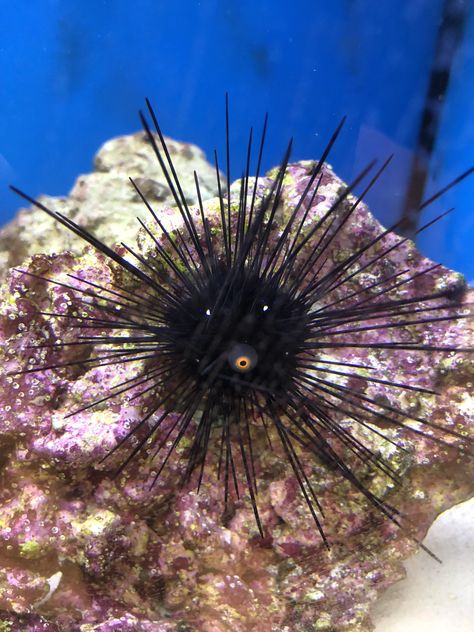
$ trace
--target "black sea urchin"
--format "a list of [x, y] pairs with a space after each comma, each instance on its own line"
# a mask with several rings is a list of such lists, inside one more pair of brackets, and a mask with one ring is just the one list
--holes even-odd
[[[400, 238], [385, 241], [393, 227], [367, 240], [358, 250], [333, 256], [337, 235], [348, 224], [366, 192], [375, 184], [389, 160], [373, 175], [358, 198], [353, 193], [375, 167], [371, 163], [352, 184], [341, 189], [325, 213], [316, 221], [307, 219], [326, 176], [324, 163], [341, 129], [341, 122], [312, 171], [289, 216], [282, 216], [281, 201], [292, 143], [270, 181], [259, 176], [267, 124], [265, 119], [258, 154], [255, 179], [249, 178], [253, 139], [251, 130], [245, 167], [238, 191], [223, 183], [215, 156], [218, 202], [217, 212], [208, 213], [202, 201], [198, 176], [194, 174], [198, 203], [196, 209], [188, 204], [152, 107], [147, 103], [156, 134], [141, 113], [141, 120], [180, 213], [180, 227], [167, 227], [133, 179], [131, 183], [151, 214], [152, 223], [139, 222], [154, 248], [151, 258], [124, 244], [123, 256], [74, 222], [13, 187], [15, 192], [54, 218], [120, 267], [128, 281], [109, 287], [74, 275], [75, 285], [58, 284], [80, 293], [88, 314], [67, 316], [78, 333], [74, 344], [99, 349], [89, 362], [100, 366], [137, 362], [143, 367], [136, 376], [117, 385], [114, 390], [76, 410], [72, 415], [133, 390], [135, 400], [154, 392], [154, 403], [113, 451], [135, 438], [121, 469], [141, 452], [167, 420], [167, 431], [154, 450], [154, 458], [160, 458], [153, 482], [158, 478], [183, 438], [192, 429], [183, 482], [188, 482], [196, 473], [198, 489], [204, 472], [210, 441], [219, 441], [218, 476], [223, 482], [226, 507], [231, 489], [240, 494], [235, 468], [242, 467], [260, 535], [265, 534], [258, 508], [252, 435], [256, 426], [273, 425], [324, 543], [329, 546], [322, 524], [323, 509], [298, 453], [301, 446], [346, 478], [383, 514], [399, 525], [398, 512], [372, 492], [341, 454], [347, 449], [361, 462], [396, 481], [397, 473], [383, 457], [359, 439], [353, 428], [360, 426], [403, 449], [383, 428], [399, 427], [447, 446], [453, 437], [457, 448], [466, 449], [466, 439], [458, 432], [411, 413], [389, 400], [366, 393], [367, 386], [381, 385], [388, 391], [435, 395], [434, 391], [410, 380], [394, 381], [383, 370], [357, 358], [357, 352], [368, 349], [390, 354], [412, 352], [469, 352], [473, 349], [424, 340], [423, 329], [435, 322], [471, 317], [465, 306], [455, 308], [463, 287], [441, 289], [400, 297], [399, 288], [415, 288], [421, 277], [434, 271], [436, 265], [413, 271], [403, 269], [372, 276], [367, 275], [408, 240]], [[226, 167], [230, 176], [229, 119], [226, 106]], [[22, 372], [43, 371], [80, 363], [76, 362], [45, 365]], [[336, 353], [342, 349], [352, 349], [351, 359]], [[409, 340], [396, 332], [412, 332]]]

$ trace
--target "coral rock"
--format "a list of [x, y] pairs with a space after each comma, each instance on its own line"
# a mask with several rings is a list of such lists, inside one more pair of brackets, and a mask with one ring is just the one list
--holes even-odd
[[[0, 493], [0, 632], [110, 632], [261, 631], [366, 631], [372, 629], [368, 612], [378, 593], [403, 576], [402, 561], [417, 548], [408, 534], [378, 514], [345, 479], [299, 447], [299, 451], [325, 511], [325, 529], [333, 548], [328, 552], [324, 548], [274, 430], [269, 429], [274, 449], [269, 449], [265, 433], [256, 431], [255, 448], [260, 510], [267, 538], [260, 540], [248, 498], [234, 499], [230, 515], [222, 516], [223, 492], [215, 477], [219, 446], [212, 443], [199, 494], [194, 485], [175, 488], [184, 466], [177, 453], [152, 489], [149, 482], [154, 473], [144, 455], [136, 458], [118, 477], [114, 477], [121, 455], [106, 456], [139, 419], [144, 401], [118, 397], [68, 417], [82, 403], [97, 398], [134, 374], [134, 366], [88, 366], [91, 349], [81, 347], [31, 348], [39, 343], [72, 342], [76, 336], [66, 317], [84, 308], [74, 291], [38, 278], [46, 277], [75, 286], [70, 273], [107, 285], [118, 274], [110, 262], [37, 211], [23, 211], [1, 234], [11, 248], [5, 258], [25, 271], [10, 271], [1, 290], [0, 349], [0, 427], [2, 487]], [[69, 214], [108, 242], [133, 241], [132, 218], [146, 212], [129, 187], [125, 174], [139, 179], [153, 202], [161, 201], [164, 214], [177, 218], [142, 134], [107, 142], [96, 158], [96, 173], [80, 177], [68, 199], [42, 201]], [[473, 472], [465, 455], [398, 428], [389, 431], [406, 450], [402, 453], [362, 429], [359, 435], [403, 475], [403, 484], [396, 488], [381, 476], [369, 482], [372, 490], [398, 508], [410, 522], [412, 534], [421, 539], [438, 513], [473, 493]], [[469, 390], [473, 377], [473, 362], [459, 355], [393, 354], [363, 350], [363, 358], [380, 367], [386, 377], [416, 375], [417, 385], [437, 386], [439, 397], [402, 394], [419, 414], [465, 433], [472, 432], [473, 400]], [[383, 230], [363, 204], [337, 238], [332, 256], [352, 251]], [[473, 333], [464, 320], [429, 324], [425, 333], [441, 343], [473, 345]], [[291, 164], [285, 179], [282, 214], [287, 215], [305, 187], [312, 162]], [[380, 262], [385, 271], [408, 268], [416, 272], [428, 264], [409, 241]], [[341, 187], [341, 181], [325, 166], [320, 192], [307, 219], [309, 226], [322, 216]], [[461, 276], [442, 268], [420, 277], [417, 292], [443, 286], [462, 287]], [[172, 143], [173, 158], [202, 161], [202, 154], [194, 147]], [[15, 375], [10, 372], [71, 361], [69, 368]], [[210, 196], [214, 187], [208, 166], [197, 168]], [[371, 394], [386, 397], [383, 385], [370, 385]], [[397, 237], [388, 234], [383, 244], [396, 243]], [[152, 248], [141, 233], [141, 248]], [[348, 350], [340, 350], [338, 358], [350, 357]], [[156, 438], [167, 435], [165, 423]], [[193, 172], [177, 164], [178, 173]], [[47, 316], [53, 310], [64, 318]]]

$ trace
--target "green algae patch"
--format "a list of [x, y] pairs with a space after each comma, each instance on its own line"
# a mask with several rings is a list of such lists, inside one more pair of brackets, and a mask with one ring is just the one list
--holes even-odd
[[[42, 556], [43, 550], [41, 545], [38, 541], [34, 540], [28, 540], [20, 545], [20, 554], [22, 558], [29, 559], [35, 559]], [[0, 631], [1, 632], [1, 627]]]
[[72, 522], [72, 527], [76, 535], [81, 535], [85, 537], [96, 537], [100, 536], [111, 528], [117, 519], [117, 515], [109, 510], [100, 510], [89, 516], [84, 521], [74, 520]]

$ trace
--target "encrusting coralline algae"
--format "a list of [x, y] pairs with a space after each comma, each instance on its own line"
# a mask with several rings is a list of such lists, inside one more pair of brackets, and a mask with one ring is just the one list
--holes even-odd
[[[299, 447], [301, 460], [325, 510], [324, 527], [332, 548], [325, 551], [273, 427], [268, 425], [272, 449], [263, 430], [256, 429], [254, 447], [260, 511], [267, 535], [260, 540], [249, 499], [234, 500], [231, 514], [223, 518], [223, 488], [216, 479], [219, 441], [212, 442], [199, 495], [194, 486], [175, 487], [185, 467], [186, 437], [153, 488], [149, 486], [151, 464], [140, 455], [116, 479], [112, 475], [122, 461], [118, 453], [102, 460], [141, 416], [146, 401], [120, 397], [67, 418], [79, 404], [96, 399], [137, 372], [134, 363], [90, 368], [86, 362], [92, 350], [81, 346], [32, 349], [37, 344], [75, 341], [77, 334], [65, 319], [46, 315], [80, 313], [84, 307], [72, 290], [41, 280], [39, 276], [74, 285], [68, 273], [108, 286], [117, 279], [118, 270], [104, 257], [36, 210], [24, 212], [0, 234], [5, 262], [18, 268], [6, 273], [1, 291], [0, 350], [0, 434], [1, 456], [0, 524], [0, 632], [107, 632], [262, 631], [370, 631], [369, 607], [379, 593], [403, 575], [402, 561], [417, 548], [406, 532], [380, 516], [340, 474]], [[403, 484], [397, 488], [384, 476], [367, 470], [365, 484], [404, 514], [412, 535], [421, 539], [438, 512], [473, 494], [473, 467], [467, 456], [403, 429], [383, 429], [406, 450], [400, 450], [360, 427], [356, 434], [402, 475]], [[126, 177], [137, 176], [155, 204], [162, 197], [163, 213], [171, 221], [178, 221], [157, 173], [150, 171], [151, 149], [139, 134], [108, 142], [95, 160], [98, 170], [79, 179], [69, 199], [48, 201], [49, 206], [72, 210], [74, 219], [108, 242], [133, 241], [131, 230], [138, 231], [134, 216], [143, 210]], [[438, 396], [401, 392], [399, 405], [448, 428], [473, 436], [472, 360], [460, 354], [390, 352], [362, 349], [338, 349], [333, 357], [380, 366], [380, 376], [400, 382], [413, 379], [416, 385], [440, 391]], [[336, 261], [384, 230], [362, 203], [337, 236], [331, 255]], [[429, 264], [408, 241], [353, 283], [373, 283], [379, 274], [408, 269], [414, 274]], [[454, 320], [425, 324], [425, 334], [438, 344], [472, 347], [474, 335], [468, 320]], [[460, 275], [441, 267], [400, 288], [400, 296], [462, 285]], [[306, 186], [312, 162], [290, 164], [284, 181], [282, 214], [289, 213]], [[341, 181], [325, 166], [322, 185], [307, 220], [309, 226], [323, 214], [341, 187]], [[205, 198], [215, 195], [211, 166], [203, 167], [201, 153], [191, 146], [173, 142], [173, 159], [200, 160], [199, 172], [208, 174]], [[18, 375], [14, 371], [61, 362], [72, 362], [69, 368]], [[372, 397], [393, 398], [393, 391], [374, 383], [365, 386]], [[151, 252], [153, 245], [143, 231], [137, 236], [143, 253]], [[346, 449], [345, 460], [364, 476], [364, 466]], [[172, 415], [158, 431], [157, 441], [165, 435], [173, 421]], [[379, 247], [395, 244], [398, 238], [388, 234]], [[204, 203], [209, 213], [219, 212], [215, 200]], [[178, 171], [192, 173], [194, 163]], [[256, 195], [263, 194], [264, 178]], [[414, 328], [404, 332], [409, 341]]]

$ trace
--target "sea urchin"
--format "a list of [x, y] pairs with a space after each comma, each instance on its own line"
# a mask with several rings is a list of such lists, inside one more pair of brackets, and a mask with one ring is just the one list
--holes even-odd
[[[153, 256], [145, 256], [129, 245], [115, 251], [60, 212], [55, 212], [14, 187], [15, 192], [48, 214], [115, 263], [123, 271], [123, 282], [108, 286], [71, 274], [71, 285], [52, 281], [79, 294], [85, 313], [67, 316], [77, 340], [52, 344], [60, 349], [73, 344], [96, 350], [88, 360], [47, 364], [26, 369], [20, 373], [51, 370], [73, 365], [103, 366], [137, 362], [137, 375], [115, 386], [113, 390], [75, 410], [73, 415], [133, 391], [134, 401], [153, 393], [153, 403], [111, 452], [129, 446], [121, 471], [151, 442], [167, 421], [165, 436], [154, 442], [152, 456], [157, 462], [151, 483], [155, 483], [185, 436], [192, 437], [185, 451], [186, 465], [181, 483], [189, 483], [194, 476], [199, 490], [211, 441], [219, 442], [217, 476], [223, 482], [225, 507], [231, 494], [240, 494], [236, 471], [241, 467], [260, 534], [265, 530], [259, 515], [257, 478], [252, 438], [255, 428], [273, 426], [324, 543], [330, 547], [322, 525], [323, 509], [298, 453], [301, 447], [349, 480], [383, 515], [400, 525], [399, 512], [373, 493], [342, 454], [349, 450], [359, 462], [397, 482], [398, 474], [386, 460], [356, 435], [360, 426], [402, 449], [387, 429], [400, 428], [445, 445], [467, 450], [467, 439], [457, 431], [421, 417], [397, 404], [397, 398], [370, 394], [371, 386], [382, 386], [386, 395], [403, 392], [434, 396], [436, 392], [409, 379], [401, 382], [391, 378], [390, 371], [368, 363], [357, 353], [369, 349], [387, 356], [403, 353], [469, 352], [473, 349], [434, 342], [429, 335], [430, 323], [470, 317], [471, 313], [459, 304], [463, 284], [421, 293], [412, 290], [401, 299], [400, 288], [416, 288], [418, 281], [438, 267], [434, 264], [414, 272], [409, 269], [383, 269], [381, 262], [408, 241], [390, 234], [394, 227], [368, 239], [357, 251], [334, 253], [336, 238], [389, 163], [388, 159], [355, 197], [354, 192], [375, 168], [372, 162], [350, 186], [343, 186], [327, 209], [316, 221], [309, 216], [327, 176], [325, 161], [342, 127], [341, 123], [309, 175], [290, 214], [283, 214], [281, 203], [292, 143], [271, 179], [261, 177], [260, 171], [267, 124], [266, 118], [259, 144], [255, 178], [250, 178], [253, 138], [251, 129], [243, 175], [237, 188], [223, 182], [215, 155], [218, 200], [214, 207], [202, 203], [198, 174], [194, 173], [198, 206], [189, 206], [153, 109], [147, 104], [156, 134], [142, 114], [142, 122], [179, 211], [180, 223], [171, 226], [154, 210], [136, 182], [131, 183], [152, 216], [150, 224], [139, 220], [146, 238], [153, 244]], [[226, 106], [226, 168], [230, 179], [229, 117]], [[351, 360], [338, 352], [352, 349]], [[51, 312], [47, 315], [63, 319], [63, 314]]]

